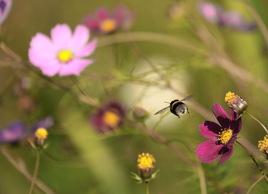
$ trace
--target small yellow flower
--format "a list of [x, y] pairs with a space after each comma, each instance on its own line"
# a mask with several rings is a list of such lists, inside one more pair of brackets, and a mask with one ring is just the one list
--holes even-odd
[[139, 155], [138, 154], [138, 159], [137, 161], [138, 165], [137, 165], [141, 176], [143, 180], [144, 179], [148, 179], [151, 178], [152, 172], [152, 171], [154, 168], [154, 164], [156, 161], [152, 154], [147, 153], [143, 153]]
[[44, 128], [38, 128], [35, 133], [35, 137], [38, 139], [42, 139], [45, 140], [47, 138], [48, 134], [47, 130]]
[[228, 94], [227, 92], [224, 101], [225, 99], [225, 101], [231, 109], [233, 109], [236, 113], [240, 114], [244, 113], [245, 109], [246, 111], [247, 106], [247, 102], [239, 96], [232, 92], [228, 92]]
[[260, 140], [258, 143], [258, 147], [260, 151], [264, 151], [267, 155], [268, 153], [268, 136], [267, 134], [264, 138], [264, 140]]

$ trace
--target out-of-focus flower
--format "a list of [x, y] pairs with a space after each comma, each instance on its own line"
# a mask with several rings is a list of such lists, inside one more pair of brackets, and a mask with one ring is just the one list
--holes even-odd
[[267, 134], [264, 138], [264, 140], [260, 140], [258, 143], [258, 147], [260, 151], [264, 152], [266, 155], [267, 157], [268, 155], [268, 136]]
[[25, 134], [25, 128], [23, 123], [19, 121], [15, 122], [14, 122], [8, 125], [7, 127], [0, 129], [0, 143], [14, 143], [18, 142], [22, 139], [24, 138]]
[[32, 39], [30, 43], [30, 48], [28, 53], [30, 61], [32, 64], [41, 69], [42, 73], [48, 76], [53, 76], [57, 74], [57, 73], [61, 76], [74, 75], [78, 75], [89, 65], [94, 62], [92, 59], [84, 59], [93, 53], [92, 52], [96, 49], [97, 40], [95, 39], [89, 43], [88, 42], [90, 34], [88, 28], [82, 25], [78, 25], [75, 29], [73, 35], [70, 28], [67, 24], [57, 24], [51, 31], [51, 39], [45, 35], [41, 33], [37, 33]]
[[198, 9], [202, 16], [208, 21], [212, 23], [214, 23], [220, 26], [228, 27], [235, 30], [244, 32], [249, 31], [256, 29], [256, 24], [253, 22], [249, 22], [243, 19], [240, 13], [234, 12], [228, 12], [218, 5], [210, 2], [204, 1], [205, 2], [200, 2], [198, 5]]
[[129, 28], [132, 24], [134, 19], [134, 15], [132, 11], [130, 11], [127, 7], [123, 6], [119, 6], [112, 10], [111, 11], [106, 8], [101, 8], [97, 9], [93, 15], [86, 15], [83, 19], [83, 24], [85, 24], [93, 33], [100, 34], [107, 34], [120, 30], [125, 30]]
[[0, 25], [1, 25], [8, 15], [10, 11], [12, 3], [12, 0], [0, 0]]
[[135, 108], [134, 106], [133, 113], [133, 117], [138, 121], [142, 122], [149, 117], [149, 114], [144, 108], [137, 106]]
[[244, 113], [244, 112], [247, 108], [248, 106], [246, 101], [239, 96], [232, 92], [228, 92], [225, 97], [225, 101], [231, 109], [233, 109], [236, 113], [240, 114]]
[[113, 131], [119, 127], [120, 127], [126, 114], [125, 109], [122, 104], [116, 101], [110, 101], [101, 108], [91, 116], [90, 121], [91, 124], [95, 130], [99, 133], [104, 133], [108, 132]]
[[46, 138], [47, 140], [48, 133], [46, 129], [44, 128], [38, 128], [35, 132], [35, 145], [38, 147], [43, 147], [45, 143]]
[[177, 19], [182, 17], [185, 12], [185, 7], [184, 9], [183, 3], [179, 2], [175, 2], [173, 3], [168, 7], [167, 12], [168, 17], [170, 17], [172, 19]]
[[219, 124], [215, 123], [211, 121], [205, 121], [203, 124], [199, 125], [200, 133], [205, 137], [212, 140], [206, 141], [198, 145], [196, 153], [199, 158], [201, 162], [209, 163], [214, 161], [220, 157], [218, 164], [219, 165], [226, 161], [230, 158], [233, 153], [233, 145], [242, 126], [242, 119], [237, 117], [240, 116], [230, 108], [230, 117], [226, 112], [220, 105], [217, 104], [213, 106], [213, 112], [219, 123]]

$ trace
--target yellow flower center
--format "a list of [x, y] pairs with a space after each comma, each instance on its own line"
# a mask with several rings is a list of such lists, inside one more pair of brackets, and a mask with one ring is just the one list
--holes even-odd
[[100, 25], [101, 32], [102, 31], [106, 33], [112, 32], [113, 31], [117, 28], [117, 24], [115, 20], [111, 19], [107, 19], [103, 21]]
[[70, 50], [62, 50], [60, 51], [59, 51], [57, 56], [58, 60], [59, 60], [64, 63], [66, 63], [73, 59], [74, 56], [72, 51]]
[[225, 100], [225, 102], [230, 103], [234, 103], [236, 99], [236, 97], [235, 93], [231, 92], [227, 92], [229, 93], [226, 93]]
[[231, 138], [233, 134], [232, 130], [230, 129], [225, 129], [219, 133], [218, 141], [219, 140], [222, 144], [224, 144], [228, 143]]
[[153, 168], [154, 168], [154, 164], [156, 161], [154, 157], [152, 157], [154, 156], [148, 153], [143, 153], [139, 155], [138, 156], [138, 161], [137, 159], [138, 164], [138, 168], [144, 170], [149, 170]]
[[113, 128], [118, 126], [118, 125], [121, 120], [121, 119], [118, 114], [117, 114], [114, 112], [110, 111], [106, 111], [104, 114], [103, 118], [104, 122], [104, 123]]
[[264, 152], [268, 153], [268, 135], [267, 135], [263, 138], [265, 139], [258, 142], [258, 147], [260, 151], [266, 151]]
[[38, 128], [35, 133], [35, 137], [38, 139], [46, 140], [45, 139], [47, 138], [48, 134], [47, 130], [44, 128]]

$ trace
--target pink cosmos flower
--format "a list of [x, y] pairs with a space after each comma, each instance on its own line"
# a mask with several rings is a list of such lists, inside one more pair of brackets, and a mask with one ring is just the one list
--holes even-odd
[[241, 118], [238, 118], [239, 114], [235, 113], [231, 108], [230, 111], [230, 117], [220, 105], [217, 104], [213, 106], [213, 112], [219, 123], [220, 124], [210, 121], [205, 121], [203, 124], [199, 125], [200, 131], [202, 135], [210, 140], [204, 142], [198, 145], [196, 153], [199, 158], [201, 162], [209, 163], [214, 161], [220, 157], [218, 164], [219, 165], [226, 161], [230, 158], [233, 153], [233, 145], [242, 126], [242, 122]]
[[75, 29], [73, 35], [70, 28], [67, 24], [57, 24], [51, 31], [51, 39], [45, 35], [41, 33], [37, 33], [32, 39], [30, 43], [30, 48], [28, 53], [30, 61], [32, 64], [41, 69], [42, 73], [48, 76], [53, 76], [57, 74], [57, 73], [61, 76], [74, 75], [78, 75], [89, 65], [94, 62], [92, 59], [87, 59], [83, 58], [92, 54], [96, 47], [97, 40], [95, 39], [89, 43], [88, 42], [90, 34], [88, 28], [82, 25], [78, 25]]
[[6, 18], [10, 11], [12, 3], [12, 0], [0, 0], [0, 23], [1, 25]]
[[134, 14], [124, 6], [118, 6], [113, 10], [111, 11], [106, 8], [101, 8], [97, 9], [93, 15], [88, 15], [83, 18], [83, 23], [93, 32], [97, 34], [108, 34], [116, 31], [120, 29], [125, 29], [129, 28], [132, 23], [134, 18]]

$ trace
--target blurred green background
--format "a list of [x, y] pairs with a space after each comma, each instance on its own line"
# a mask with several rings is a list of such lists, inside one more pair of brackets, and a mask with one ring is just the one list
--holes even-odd
[[[112, 8], [120, 4], [125, 5], [135, 13], [135, 20], [130, 30], [105, 36], [90, 35], [99, 39], [99, 45], [92, 57], [97, 60], [78, 77], [80, 85], [89, 96], [103, 103], [110, 99], [118, 99], [128, 107], [127, 118], [139, 124], [132, 116], [134, 107], [142, 107], [149, 113], [149, 117], [143, 123], [148, 130], [152, 130], [166, 139], [168, 143], [158, 142], [143, 131], [126, 122], [116, 133], [104, 135], [95, 134], [88, 122], [90, 115], [96, 111], [95, 107], [89, 106], [12, 59], [3, 52], [0, 52], [0, 78], [1, 82], [0, 111], [1, 116], [0, 125], [4, 127], [11, 121], [22, 120], [29, 125], [34, 122], [47, 116], [52, 116], [56, 122], [49, 130], [48, 146], [46, 151], [52, 158], [42, 153], [38, 177], [53, 193], [66, 194], [135, 194], [145, 193], [144, 185], [136, 183], [131, 177], [131, 172], [137, 172], [137, 155], [143, 152], [150, 152], [156, 159], [156, 169], [160, 169], [159, 176], [149, 184], [151, 193], [156, 194], [197, 193], [246, 193], [249, 189], [261, 176], [247, 152], [237, 144], [233, 156], [225, 163], [218, 167], [216, 162], [208, 164], [199, 162], [195, 152], [197, 145], [206, 140], [199, 133], [198, 125], [205, 120], [215, 120], [211, 111], [212, 105], [217, 103], [228, 109], [224, 101], [225, 92], [232, 91], [246, 99], [249, 105], [249, 112], [258, 118], [267, 126], [268, 103], [267, 99], [268, 89], [268, 48], [264, 38], [268, 33], [259, 29], [245, 33], [211, 24], [204, 20], [197, 11], [197, 1], [193, 0], [170, 1], [136, 0], [115, 1], [109, 0], [90, 1], [52, 0], [26, 0], [22, 1], [14, 0], [10, 14], [1, 27], [1, 37], [4, 43], [27, 62], [30, 39], [38, 32], [49, 35], [51, 28], [60, 23], [68, 23], [73, 29], [78, 25], [85, 14], [93, 13], [95, 9], [102, 6]], [[28, 145], [13, 146], [1, 144], [0, 163], [1, 169], [0, 180], [0, 194], [21, 194], [29, 192], [30, 181], [13, 166], [33, 172], [37, 153]], [[238, 11], [249, 21], [257, 19], [252, 13], [259, 15], [264, 25], [268, 26], [267, 0], [249, 1], [249, 7], [241, 0], [222, 0], [217, 2], [228, 10]], [[239, 136], [247, 139], [246, 145], [257, 159], [263, 169], [267, 171], [257, 147], [258, 140], [262, 140], [265, 133], [259, 124], [247, 115], [243, 115], [243, 128]], [[161, 116], [153, 114], [176, 98], [181, 99], [191, 93], [195, 98], [188, 104], [190, 115], [186, 115], [180, 120], [171, 114]], [[25, 92], [31, 105], [26, 111], [23, 106], [25, 102], [16, 93], [18, 85], [22, 80], [26, 80], [30, 83]], [[73, 91], [80, 93], [69, 77], [54, 76], [53, 80], [70, 86]], [[254, 188], [252, 193], [268, 193], [267, 183], [264, 178]], [[170, 142], [190, 160], [192, 164], [186, 163], [168, 146]], [[168, 13], [176, 5], [177, 15], [173, 17]], [[37, 186], [33, 193], [44, 193]], [[11, 164], [8, 156], [12, 157], [17, 163]]]

